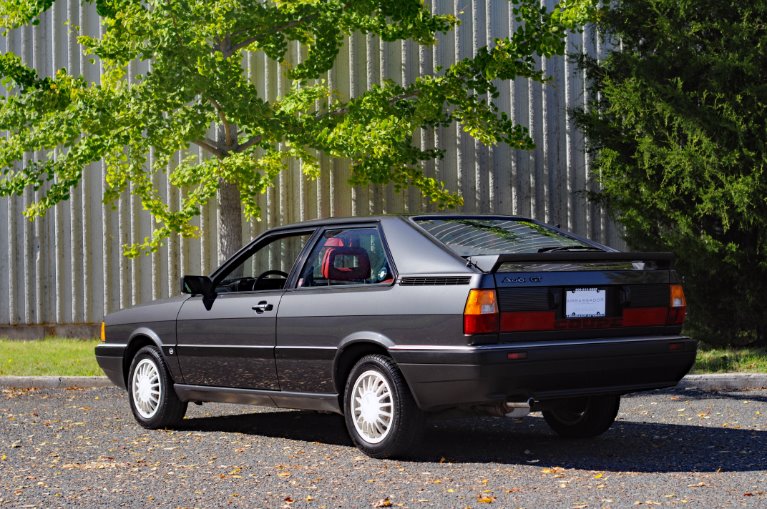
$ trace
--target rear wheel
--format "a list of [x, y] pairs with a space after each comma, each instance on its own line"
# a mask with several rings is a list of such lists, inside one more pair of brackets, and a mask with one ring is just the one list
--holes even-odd
[[131, 409], [136, 420], [143, 428], [154, 429], [168, 427], [176, 424], [182, 420], [187, 408], [187, 403], [180, 401], [173, 389], [173, 383], [164, 361], [158, 349], [153, 346], [145, 346], [138, 351], [131, 364], [128, 383], [128, 393]]
[[368, 355], [359, 360], [352, 370], [347, 380], [344, 396], [344, 414], [348, 431], [356, 446], [368, 455], [375, 458], [384, 458], [402, 455], [410, 449], [423, 431], [423, 412], [418, 408], [400, 371], [392, 360], [382, 355]]
[[600, 396], [599, 397], [577, 398], [561, 402], [542, 412], [543, 416], [548, 425], [559, 435], [569, 438], [586, 438], [598, 436], [606, 431], [615, 420], [620, 406], [620, 396]]

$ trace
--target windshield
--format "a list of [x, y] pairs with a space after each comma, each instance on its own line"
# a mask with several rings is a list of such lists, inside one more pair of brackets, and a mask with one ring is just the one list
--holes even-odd
[[521, 219], [481, 218], [439, 218], [426, 217], [414, 219], [416, 223], [449, 248], [460, 256], [471, 256], [542, 252], [554, 250], [582, 250], [595, 249], [593, 246], [542, 225]]

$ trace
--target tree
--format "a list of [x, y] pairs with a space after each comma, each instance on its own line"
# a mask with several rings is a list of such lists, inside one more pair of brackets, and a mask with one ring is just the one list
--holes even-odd
[[621, 0], [601, 17], [602, 28], [618, 49], [601, 62], [586, 59], [583, 63], [592, 79], [595, 101], [584, 111], [576, 112], [577, 123], [584, 128], [596, 156], [595, 171], [603, 189], [594, 197], [604, 203], [625, 227], [626, 240], [633, 247], [643, 249], [667, 249], [675, 252], [686, 284], [692, 327], [711, 343], [767, 343], [767, 313], [764, 308], [767, 285], [767, 101], [767, 5], [763, 2], [741, 2], [733, 0]]
[[[67, 198], [90, 162], [106, 161], [106, 201], [113, 200], [130, 184], [154, 220], [153, 234], [138, 245], [126, 246], [128, 256], [157, 249], [169, 235], [194, 236], [197, 232], [190, 222], [200, 211], [201, 206], [219, 195], [224, 228], [221, 250], [225, 257], [241, 245], [241, 204], [246, 218], [258, 217], [257, 196], [269, 187], [290, 158], [300, 158], [305, 174], [318, 175], [318, 152], [350, 161], [353, 183], [392, 183], [398, 188], [413, 186], [442, 206], [460, 205], [462, 199], [422, 172], [422, 162], [443, 156], [439, 146], [423, 150], [412, 143], [415, 132], [459, 122], [465, 131], [484, 144], [507, 143], [516, 148], [529, 148], [532, 143], [525, 129], [512, 123], [491, 101], [497, 94], [494, 81], [525, 77], [543, 81], [544, 77], [535, 67], [534, 56], [563, 54], [566, 31], [576, 29], [595, 12], [590, 0], [565, 0], [549, 12], [535, 0], [512, 0], [515, 16], [525, 27], [434, 76], [423, 76], [404, 86], [385, 80], [358, 96], [342, 101], [321, 78], [333, 65], [345, 37], [354, 32], [371, 33], [386, 41], [413, 40], [420, 44], [435, 44], [435, 34], [452, 29], [459, 21], [452, 16], [431, 14], [419, 0], [94, 0], [104, 29], [102, 37], [78, 36], [85, 53], [101, 60], [105, 69], [99, 83], [91, 83], [63, 68], [51, 77], [41, 77], [15, 54], [5, 53], [0, 60], [0, 74], [12, 93], [0, 103], [0, 129], [10, 134], [0, 141], [0, 195], [19, 195], [27, 188], [43, 189], [42, 199], [26, 208], [25, 215], [35, 218]], [[283, 62], [289, 45], [296, 40], [306, 57], [289, 70], [290, 92], [267, 103], [243, 71], [244, 54], [261, 51], [270, 59]], [[169, 174], [170, 182], [184, 191], [181, 207], [172, 210], [153, 186], [153, 174], [166, 171], [173, 155], [193, 145], [201, 146], [210, 156], [201, 162], [195, 157], [186, 158]], [[7, 0], [0, 3], [0, 23], [7, 31], [36, 21], [56, 0]], [[129, 62], [150, 61], [150, 71], [132, 81], [125, 79]], [[24, 153], [44, 150], [50, 154], [43, 160], [20, 165]]]

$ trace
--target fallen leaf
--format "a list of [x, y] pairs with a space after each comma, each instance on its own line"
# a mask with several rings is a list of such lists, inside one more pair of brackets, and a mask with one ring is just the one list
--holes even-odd
[[688, 485], [688, 487], [693, 488], [697, 488], [706, 486], [707, 485], [703, 482], [699, 482], [699, 483]]
[[388, 497], [383, 499], [382, 499], [377, 502], [373, 505], [373, 507], [378, 508], [393, 507], [391, 506], [393, 505], [391, 501]]
[[477, 502], [482, 503], [489, 504], [494, 502], [495, 501], [495, 497], [487, 495], [481, 495], [483, 496], [478, 496], [477, 501]]

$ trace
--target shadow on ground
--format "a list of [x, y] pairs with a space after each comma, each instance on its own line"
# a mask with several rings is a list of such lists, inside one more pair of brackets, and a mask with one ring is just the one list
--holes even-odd
[[[680, 472], [755, 471], [764, 470], [767, 463], [767, 432], [695, 425], [617, 421], [605, 435], [591, 440], [564, 440], [552, 433], [542, 419], [534, 415], [524, 419], [474, 418], [436, 421], [429, 424], [421, 442], [406, 461], [430, 462], [524, 464], [616, 472]], [[240, 433], [351, 447], [342, 416], [312, 412], [273, 411], [247, 414], [186, 419], [181, 429], [191, 431]]]

